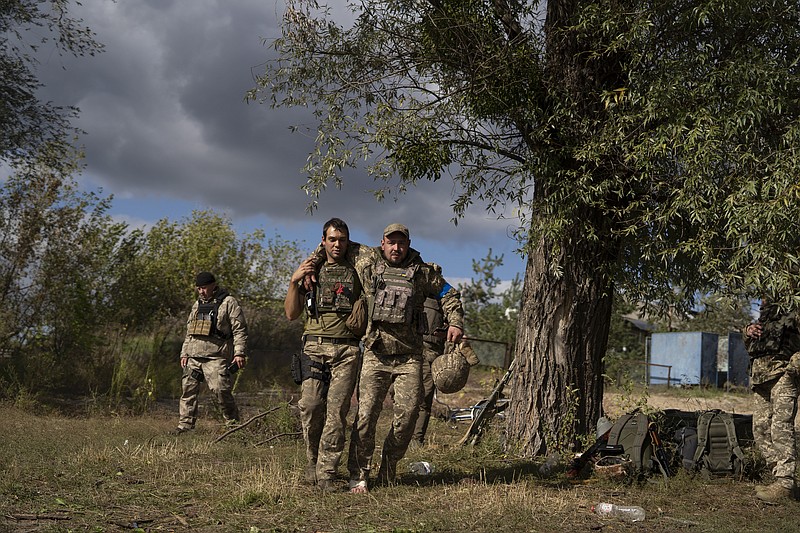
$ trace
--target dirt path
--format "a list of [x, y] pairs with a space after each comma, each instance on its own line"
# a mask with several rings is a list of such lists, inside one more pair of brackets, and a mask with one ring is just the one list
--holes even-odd
[[[651, 392], [647, 398], [647, 406], [659, 409], [678, 409], [691, 412], [718, 409], [737, 414], [752, 414], [752, 395], [744, 393], [725, 393], [717, 391], [712, 391], [705, 395], [700, 394], [695, 391], [687, 392], [681, 395], [681, 391], [670, 391], [668, 392]], [[607, 415], [616, 417], [629, 411], [636, 407], [635, 402], [639, 398], [628, 398], [620, 392], [606, 392], [604, 399], [604, 409]]]

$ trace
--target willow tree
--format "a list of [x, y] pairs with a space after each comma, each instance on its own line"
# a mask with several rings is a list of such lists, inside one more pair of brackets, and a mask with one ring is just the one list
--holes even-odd
[[526, 216], [520, 225], [528, 250], [516, 345], [517, 370], [512, 382], [507, 431], [510, 445], [527, 454], [540, 454], [566, 436], [591, 429], [602, 410], [602, 376], [613, 290], [660, 308], [692, 305], [696, 296], [710, 290], [790, 296], [797, 265], [799, 99], [800, 5], [795, 1], [755, 0], [672, 1], [570, 0], [384, 0], [352, 2], [348, 13], [334, 12], [312, 0], [288, 0], [280, 38], [273, 42], [276, 52], [249, 98], [270, 100], [276, 106], [307, 106], [315, 111], [316, 148], [309, 158], [305, 188], [314, 197], [329, 184], [341, 184], [342, 170], [365, 161], [374, 178], [406, 187], [420, 180], [453, 180], [453, 210], [460, 216], [477, 199], [493, 208], [514, 207]]

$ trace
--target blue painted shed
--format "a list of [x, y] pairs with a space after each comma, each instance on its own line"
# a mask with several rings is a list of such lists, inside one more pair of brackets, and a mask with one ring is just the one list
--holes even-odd
[[703, 384], [717, 386], [717, 354], [718, 334], [702, 332], [670, 332], [668, 333], [652, 333], [651, 338], [649, 364], [649, 384], [654, 385], [669, 385], [674, 386]]
[[728, 381], [731, 385], [744, 386], [749, 386], [749, 366], [750, 360], [749, 355], [745, 347], [742, 334], [738, 332], [732, 332], [728, 334], [728, 370]]

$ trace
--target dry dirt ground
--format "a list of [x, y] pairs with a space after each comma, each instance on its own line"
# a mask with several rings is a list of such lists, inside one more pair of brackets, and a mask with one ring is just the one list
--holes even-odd
[[[728, 393], [716, 390], [711, 391], [683, 390], [678, 389], [667, 391], [650, 391], [646, 399], [649, 407], [661, 410], [670, 409], [677, 409], [691, 412], [718, 409], [731, 413], [747, 415], [752, 414], [752, 394], [745, 392], [736, 392]], [[631, 400], [623, 393], [610, 391], [604, 394], [604, 409], [607, 415], [614, 418], [631, 410]]]

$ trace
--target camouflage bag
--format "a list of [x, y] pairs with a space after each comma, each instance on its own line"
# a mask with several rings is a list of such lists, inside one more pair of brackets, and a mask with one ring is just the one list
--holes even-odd
[[366, 334], [368, 322], [367, 308], [368, 308], [365, 297], [361, 297], [353, 304], [351, 313], [346, 320], [345, 324], [349, 331], [359, 338], [363, 337]]

